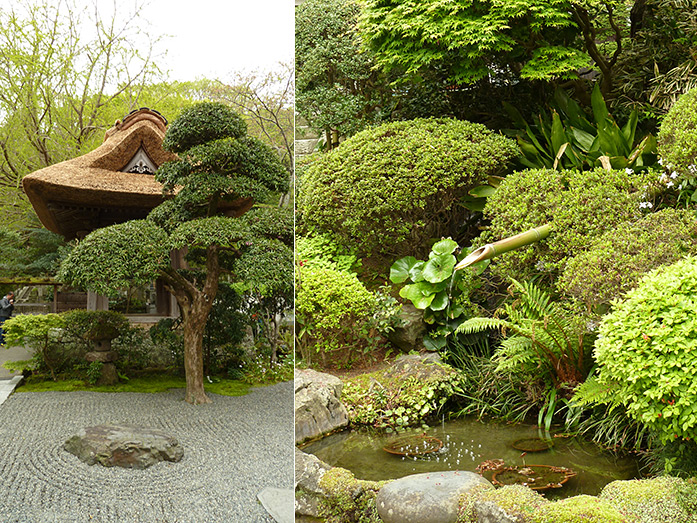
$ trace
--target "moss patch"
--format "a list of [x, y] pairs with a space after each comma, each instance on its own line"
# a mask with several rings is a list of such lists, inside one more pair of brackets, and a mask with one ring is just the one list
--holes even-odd
[[382, 519], [378, 516], [376, 500], [378, 491], [386, 482], [379, 482], [359, 480], [349, 471], [339, 467], [335, 467], [325, 473], [319, 481], [319, 486], [325, 491], [327, 498], [320, 502], [320, 516], [326, 519], [326, 523], [381, 523]]
[[[64, 380], [60, 381], [32, 380], [31, 376], [25, 383], [16, 392], [77, 391], [106, 392], [122, 392], [155, 393], [164, 392], [174, 388], [186, 388], [185, 378], [163, 375], [155, 375], [146, 377], [132, 378], [126, 382], [108, 386], [91, 386], [80, 380]], [[238, 380], [220, 380], [219, 382], [210, 384], [206, 382], [205, 387], [207, 392], [228, 396], [239, 396], [247, 394], [250, 386]]]
[[533, 515], [532, 522], [537, 523], [628, 523], [632, 521], [619, 512], [609, 501], [592, 496], [582, 495], [542, 505]]
[[690, 483], [678, 478], [670, 477], [659, 477], [645, 480], [615, 481], [606, 485], [599, 497], [610, 502], [622, 513], [638, 523], [686, 523], [697, 522], [697, 516], [694, 510], [697, 496], [697, 486], [692, 489]]

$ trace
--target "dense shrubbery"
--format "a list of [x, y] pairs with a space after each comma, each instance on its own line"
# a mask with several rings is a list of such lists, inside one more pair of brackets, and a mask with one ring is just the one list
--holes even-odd
[[618, 303], [612, 313], [604, 317], [599, 328], [599, 337], [596, 343], [595, 356], [598, 363], [598, 378], [584, 383], [578, 395], [579, 399], [590, 402], [620, 404], [625, 407], [628, 415], [650, 429], [664, 444], [679, 439], [689, 440], [697, 438], [697, 412], [693, 409], [697, 401], [697, 391], [694, 386], [694, 370], [697, 364], [697, 260], [691, 256], [673, 265], [655, 270], [645, 277], [637, 288], [628, 292], [624, 301]]
[[[333, 358], [335, 364], [350, 365], [353, 359], [372, 348], [376, 338], [376, 332], [371, 333], [372, 326], [371, 319], [376, 306], [375, 296], [367, 290], [354, 274], [319, 266], [299, 266], [296, 295], [297, 346], [307, 364], [314, 360], [314, 355], [319, 354], [324, 365], [329, 364]], [[341, 350], [345, 361], [337, 361], [339, 354]]]
[[635, 286], [644, 274], [660, 266], [674, 263], [686, 255], [697, 253], [697, 220], [692, 212], [667, 209], [648, 215], [638, 221], [619, 224], [596, 239], [587, 250], [581, 252], [569, 260], [558, 282], [559, 289], [580, 300], [590, 309], [595, 309], [599, 305], [607, 305]]
[[658, 138], [658, 150], [664, 166], [670, 165], [671, 171], [675, 171], [680, 176], [679, 180], [697, 177], [697, 89], [693, 89], [679, 98], [669, 111], [663, 120]]
[[420, 119], [382, 125], [362, 132], [345, 141], [338, 149], [317, 158], [304, 169], [298, 201], [298, 208], [304, 226], [331, 233], [345, 243], [359, 249], [362, 254], [425, 254], [429, 239], [444, 236], [454, 236], [467, 211], [457, 203], [471, 189], [489, 176], [500, 172], [518, 151], [513, 141], [490, 132], [482, 125], [447, 119]]
[[563, 271], [569, 258], [586, 251], [595, 239], [625, 222], [638, 220], [642, 215], [642, 203], [647, 198], [646, 189], [651, 178], [649, 174], [634, 174], [624, 170], [560, 171], [542, 169], [522, 171], [508, 176], [488, 201], [484, 213], [491, 221], [491, 227], [481, 236], [480, 243], [496, 241], [544, 224], [551, 224], [552, 232], [546, 240], [509, 253], [494, 260], [491, 265], [499, 275], [523, 280], [541, 271], [551, 273], [554, 278], [559, 271]]

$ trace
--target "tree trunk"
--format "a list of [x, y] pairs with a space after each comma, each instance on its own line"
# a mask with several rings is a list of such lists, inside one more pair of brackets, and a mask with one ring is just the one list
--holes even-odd
[[209, 309], [207, 309], [201, 299], [195, 299], [187, 312], [182, 309], [184, 333], [184, 361], [186, 381], [186, 393], [185, 400], [192, 404], [211, 403], [210, 399], [206, 396], [203, 379], [203, 335]]

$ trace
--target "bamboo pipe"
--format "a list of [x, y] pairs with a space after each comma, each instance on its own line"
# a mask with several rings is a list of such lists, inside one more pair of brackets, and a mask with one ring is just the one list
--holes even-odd
[[460, 270], [478, 262], [490, 259], [496, 256], [536, 242], [545, 238], [550, 234], [551, 227], [547, 224], [490, 244], [487, 244], [475, 250], [466, 257], [455, 266], [453, 270]]

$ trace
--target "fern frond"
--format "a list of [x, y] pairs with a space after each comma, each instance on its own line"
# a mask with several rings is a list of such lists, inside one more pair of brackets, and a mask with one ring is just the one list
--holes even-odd
[[508, 321], [498, 318], [477, 317], [475, 318], [470, 318], [457, 327], [455, 333], [468, 334], [478, 333], [486, 330], [502, 328], [510, 326]]
[[618, 384], [611, 383], [609, 384], [599, 382], [597, 376], [589, 376], [586, 381], [579, 385], [576, 389], [572, 400], [573, 404], [582, 406], [593, 405], [600, 405], [605, 404], [613, 406], [619, 405], [617, 391], [619, 387]]

